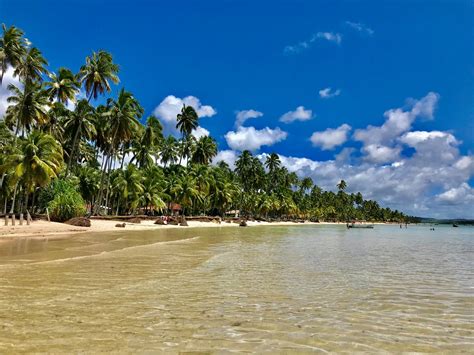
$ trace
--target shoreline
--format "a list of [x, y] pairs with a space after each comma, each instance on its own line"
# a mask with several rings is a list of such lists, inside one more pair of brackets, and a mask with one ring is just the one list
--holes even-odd
[[[0, 240], [21, 237], [40, 238], [44, 238], [72, 236], [88, 232], [92, 233], [113, 232], [139, 231], [150, 230], [179, 229], [210, 228], [220, 228], [239, 227], [239, 223], [221, 223], [194, 221], [187, 221], [188, 226], [186, 227], [175, 225], [162, 225], [154, 224], [154, 220], [142, 220], [141, 223], [131, 223], [125, 222], [126, 228], [115, 227], [116, 223], [124, 222], [116, 220], [100, 220], [92, 219], [90, 227], [82, 227], [56, 222], [50, 222], [43, 220], [32, 221], [30, 225], [26, 225], [26, 221], [22, 226], [17, 223], [14, 227], [10, 223], [8, 226], [0, 225]], [[305, 221], [304, 223], [287, 221], [277, 222], [267, 222], [247, 221], [248, 227], [265, 226], [286, 226], [309, 225], [345, 225], [345, 222], [313, 222]], [[381, 222], [372, 224], [386, 224]]]

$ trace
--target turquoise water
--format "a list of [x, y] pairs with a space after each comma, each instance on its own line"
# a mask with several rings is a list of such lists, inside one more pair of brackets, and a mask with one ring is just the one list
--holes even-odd
[[39, 240], [24, 238], [0, 242], [0, 352], [68, 352], [89, 351], [136, 352], [159, 351], [175, 352], [192, 350], [223, 352], [231, 351], [284, 352], [368, 351], [473, 352], [474, 345], [474, 228], [439, 226], [432, 232], [429, 226], [410, 226], [406, 229], [395, 226], [376, 226], [374, 230], [364, 229], [348, 230], [343, 226], [298, 226], [285, 227], [214, 228], [92, 234], [83, 234], [57, 240]]

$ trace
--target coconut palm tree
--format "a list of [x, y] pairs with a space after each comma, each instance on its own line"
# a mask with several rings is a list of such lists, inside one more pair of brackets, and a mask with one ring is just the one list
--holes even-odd
[[163, 141], [160, 148], [161, 156], [161, 163], [164, 164], [165, 169], [168, 164], [169, 163], [174, 164], [177, 162], [178, 158], [177, 147], [177, 143], [176, 139], [172, 136], [171, 135], [164, 139]]
[[10, 127], [15, 126], [15, 136], [17, 136], [20, 130], [29, 131], [34, 122], [38, 126], [40, 126], [48, 121], [48, 116], [47, 112], [48, 106], [48, 101], [46, 92], [42, 90], [39, 84], [32, 82], [27, 82], [24, 86], [23, 90], [11, 84], [8, 87], [11, 93], [7, 100], [10, 105], [6, 111], [5, 120]]
[[212, 160], [217, 154], [217, 145], [213, 138], [208, 136], [203, 136], [197, 140], [195, 146], [191, 161], [192, 163], [199, 164], [209, 165], [212, 161]]
[[126, 169], [116, 171], [117, 174], [112, 181], [113, 189], [118, 198], [116, 215], [119, 211], [119, 208], [122, 204], [132, 212], [137, 208], [144, 189], [142, 181], [142, 177], [141, 173], [133, 164], [129, 164]]
[[155, 166], [145, 169], [143, 175], [143, 192], [140, 198], [141, 203], [144, 205], [145, 209], [151, 212], [157, 210], [155, 211], [160, 211], [164, 210], [167, 206], [165, 201], [169, 200], [169, 196], [164, 192], [165, 188], [165, 183], [164, 176], [161, 169]]
[[52, 73], [49, 74], [49, 78], [50, 80], [46, 82], [47, 91], [50, 101], [56, 100], [61, 103], [66, 104], [70, 101], [74, 103], [76, 102], [76, 95], [79, 91], [80, 85], [72, 71], [67, 68], [62, 67], [58, 69], [58, 74]]
[[64, 125], [66, 132], [72, 139], [72, 143], [66, 173], [67, 176], [77, 155], [79, 144], [82, 138], [91, 139], [96, 133], [94, 122], [95, 117], [94, 112], [94, 108], [89, 104], [87, 100], [84, 99], [79, 101], [74, 110], [65, 118]]
[[84, 85], [89, 102], [92, 97], [96, 100], [98, 96], [111, 91], [111, 83], [118, 84], [120, 80], [118, 76], [119, 66], [113, 62], [112, 55], [105, 51], [101, 50], [97, 52], [93, 52], [91, 56], [86, 57], [86, 62], [80, 69], [78, 75], [79, 81]]
[[268, 170], [271, 175], [278, 169], [281, 167], [281, 162], [278, 154], [274, 153], [271, 153], [267, 158], [265, 162], [265, 166]]
[[194, 130], [198, 127], [198, 116], [196, 110], [191, 106], [186, 106], [184, 103], [181, 111], [177, 116], [177, 121], [176, 128], [181, 132], [182, 136], [189, 136], [192, 132]]
[[342, 180], [335, 186], [339, 189], [338, 190], [343, 192], [346, 189], [347, 185], [345, 181], [346, 180]]
[[3, 33], [0, 39], [0, 87], [3, 82], [4, 76], [9, 66], [16, 68], [22, 58], [26, 52], [26, 43], [23, 37], [24, 34], [22, 30], [19, 29], [14, 26], [7, 28], [5, 24], [2, 24]]
[[[63, 155], [62, 148], [59, 142], [49, 135], [38, 131], [32, 131], [27, 138], [20, 141], [20, 148], [18, 153], [9, 155], [4, 165], [0, 169], [3, 173], [11, 168], [14, 172], [12, 180], [16, 183], [20, 182], [25, 189], [25, 208], [27, 208], [28, 202], [28, 196], [35, 186], [41, 187], [50, 183], [52, 179], [56, 178], [60, 172], [63, 166]], [[14, 200], [11, 211], [13, 212], [14, 208]]]
[[32, 81], [41, 82], [42, 80], [42, 75], [49, 73], [45, 67], [49, 64], [46, 60], [42, 55], [41, 51], [35, 47], [31, 47], [26, 51], [25, 55], [21, 57], [19, 62], [15, 68], [14, 75], [18, 76], [22, 81], [23, 83], [34, 82]]
[[192, 207], [195, 202], [199, 200], [200, 194], [198, 190], [195, 186], [196, 186], [196, 181], [192, 177], [188, 175], [183, 175], [172, 188], [172, 193], [175, 197], [178, 203], [180, 203], [183, 209], [183, 216], [186, 212], [186, 209]]

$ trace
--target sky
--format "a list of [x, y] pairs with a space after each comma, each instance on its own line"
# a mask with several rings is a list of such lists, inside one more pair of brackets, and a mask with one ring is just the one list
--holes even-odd
[[[121, 84], [114, 88], [114, 94], [122, 87], [133, 93], [145, 109], [145, 117], [154, 113], [164, 123], [166, 133], [175, 134], [176, 114], [184, 103], [194, 106], [201, 118], [196, 136], [211, 134], [220, 146], [217, 160], [226, 160], [231, 166], [242, 150], [249, 149], [263, 160], [271, 152], [279, 153], [285, 167], [301, 176], [308, 176], [323, 189], [334, 190], [339, 179], [346, 180], [349, 192], [361, 191], [366, 198], [375, 199], [381, 204], [416, 216], [474, 218], [474, 2], [465, 0], [401, 1], [262, 1], [232, 0], [210, 1], [176, 1], [30, 0], [0, 0], [0, 22], [23, 28], [29, 40], [43, 52], [52, 71], [64, 65], [76, 72], [90, 53], [100, 49], [109, 50], [120, 67]], [[0, 116], [6, 107], [6, 83], [15, 81], [10, 72], [0, 93]]]

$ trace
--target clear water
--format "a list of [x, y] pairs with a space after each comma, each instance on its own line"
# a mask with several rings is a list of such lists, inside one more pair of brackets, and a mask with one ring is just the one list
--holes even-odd
[[409, 226], [408, 230], [393, 226], [377, 226], [373, 229], [348, 230], [341, 226], [271, 227], [193, 229], [75, 235], [71, 238], [43, 240], [28, 239], [0, 240], [0, 352], [151, 352], [158, 351], [175, 352], [192, 350], [218, 352], [238, 351], [303, 353], [319, 351], [354, 352], [408, 351], [423, 352], [474, 352], [474, 228], [438, 226], [431, 232], [429, 226]]

